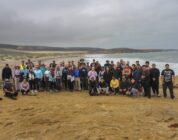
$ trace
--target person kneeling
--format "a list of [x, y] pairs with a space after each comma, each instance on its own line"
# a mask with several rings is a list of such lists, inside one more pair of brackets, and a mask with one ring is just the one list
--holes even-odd
[[119, 92], [123, 95], [125, 95], [128, 91], [130, 86], [130, 82], [126, 80], [126, 77], [122, 77], [122, 82], [121, 80]]
[[114, 92], [115, 96], [118, 92], [119, 90], [119, 81], [114, 77], [112, 77], [112, 79], [110, 83], [111, 91]]
[[105, 79], [101, 79], [98, 85], [97, 90], [99, 95], [104, 94], [109, 95], [109, 89], [108, 84], [103, 80]]
[[20, 88], [22, 95], [28, 95], [29, 91], [29, 83], [26, 78], [22, 81]]
[[131, 81], [131, 85], [128, 92], [126, 94], [130, 96], [135, 96], [133, 97], [138, 96], [139, 96], [139, 90], [141, 86], [138, 81], [137, 83], [133, 78]]
[[97, 83], [94, 77], [92, 77], [89, 82], [89, 92], [90, 96], [94, 96], [98, 95], [97, 92]]
[[16, 98], [18, 94], [18, 92], [16, 92], [14, 87], [12, 83], [7, 79], [6, 79], [4, 84], [3, 89], [4, 92], [6, 97], [8, 97], [12, 99], [16, 99]]

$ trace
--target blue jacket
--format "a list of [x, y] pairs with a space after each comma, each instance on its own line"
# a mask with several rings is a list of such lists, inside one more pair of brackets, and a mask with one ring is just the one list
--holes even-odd
[[74, 77], [80, 77], [80, 70], [79, 69], [75, 69], [74, 72]]

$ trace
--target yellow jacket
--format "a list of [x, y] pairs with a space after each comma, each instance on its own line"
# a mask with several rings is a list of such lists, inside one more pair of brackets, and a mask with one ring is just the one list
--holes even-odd
[[21, 64], [20, 66], [20, 70], [24, 70], [26, 67], [26, 66]]
[[110, 87], [113, 88], [118, 88], [119, 86], [119, 82], [116, 78], [115, 80], [112, 79], [110, 83]]

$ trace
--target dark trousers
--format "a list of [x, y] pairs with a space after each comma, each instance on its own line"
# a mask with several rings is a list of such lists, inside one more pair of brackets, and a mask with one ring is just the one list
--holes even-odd
[[50, 87], [49, 77], [48, 79], [46, 76], [45, 83], [45, 90], [48, 91], [49, 91]]
[[37, 78], [35, 80], [35, 88], [36, 90], [40, 90], [41, 84], [41, 79]]
[[164, 97], [167, 97], [167, 87], [169, 89], [171, 98], [173, 99], [175, 97], [173, 91], [173, 83], [171, 82], [164, 82], [163, 85], [163, 91]]
[[86, 77], [82, 77], [80, 78], [81, 82], [82, 90], [88, 90], [88, 78]]
[[29, 80], [30, 90], [34, 90], [35, 88], [35, 81], [33, 80]]
[[63, 79], [63, 82], [62, 80], [65, 90], [67, 90], [68, 86], [68, 80], [67, 79]]
[[151, 98], [151, 90], [150, 81], [143, 81], [142, 84], [144, 91], [144, 96], [150, 98]]
[[71, 82], [71, 80], [68, 80], [68, 86], [69, 90], [73, 91], [74, 87], [74, 82]]
[[27, 95], [29, 92], [29, 90], [25, 91], [26, 90], [21, 90], [22, 95]]
[[5, 95], [8, 97], [12, 98], [17, 96], [18, 94], [18, 92], [11, 93], [7, 92], [5, 92]]
[[159, 95], [159, 81], [151, 81], [151, 87], [154, 94]]
[[89, 86], [89, 94], [90, 96], [94, 96], [97, 95], [97, 88], [92, 86]]
[[58, 79], [57, 77], [56, 82], [56, 88], [57, 90], [61, 90], [61, 79]]
[[56, 83], [54, 81], [50, 81], [50, 90], [55, 90], [56, 88]]

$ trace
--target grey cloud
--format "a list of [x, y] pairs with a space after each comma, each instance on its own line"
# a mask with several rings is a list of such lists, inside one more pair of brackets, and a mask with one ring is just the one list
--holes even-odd
[[178, 31], [178, 1], [174, 0], [166, 1], [168, 0], [129, 0], [125, 1], [121, 0], [90, 0], [92, 1], [84, 0], [37, 0], [39, 1], [31, 0], [14, 0], [12, 1], [8, 0], [4, 1], [0, 0], [0, 43], [22, 44], [33, 45], [69, 46], [76, 46], [111, 47], [118, 47], [141, 48], [177, 48], [178, 40], [177, 41]]

